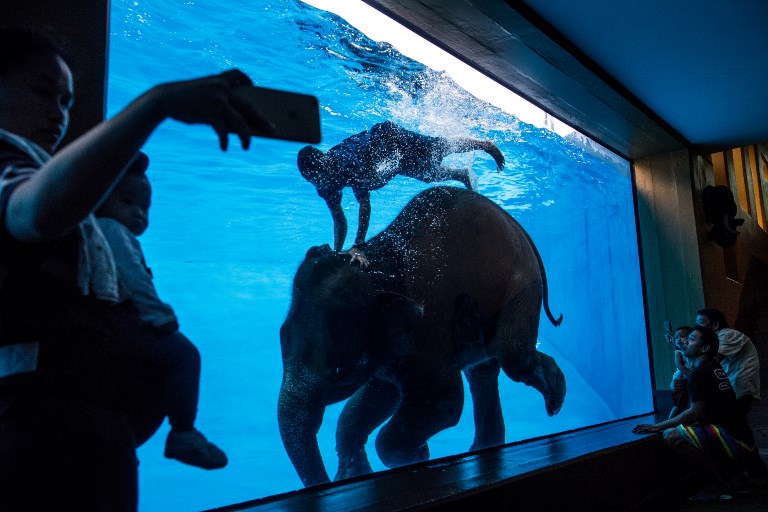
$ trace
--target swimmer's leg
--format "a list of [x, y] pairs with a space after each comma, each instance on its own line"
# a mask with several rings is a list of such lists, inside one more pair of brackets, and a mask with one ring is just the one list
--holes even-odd
[[463, 168], [453, 168], [441, 165], [439, 165], [417, 176], [411, 176], [427, 183], [438, 181], [442, 181], [453, 180], [461, 182], [468, 190], [477, 191], [477, 176], [471, 167]]

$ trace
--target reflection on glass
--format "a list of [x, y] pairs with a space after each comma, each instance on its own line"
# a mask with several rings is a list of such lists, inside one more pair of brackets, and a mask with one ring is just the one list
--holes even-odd
[[[548, 129], [549, 121], [531, 125], [461, 89], [449, 76], [401, 55], [389, 44], [372, 41], [341, 18], [295, 0], [252, 2], [233, 10], [211, 0], [190, 1], [112, 1], [108, 102], [110, 115], [149, 85], [237, 66], [250, 74], [258, 85], [312, 94], [320, 98], [324, 152], [348, 137], [387, 120], [424, 135], [492, 140], [506, 158], [505, 169], [497, 174], [493, 159], [482, 151], [451, 155], [443, 165], [475, 170], [479, 192], [511, 214], [531, 236], [546, 269], [550, 308], [565, 319], [555, 328], [541, 308], [537, 349], [555, 358], [567, 381], [567, 395], [559, 415], [549, 417], [541, 393], [502, 374], [498, 382], [508, 443], [647, 412], [652, 406], [629, 164], [575, 132], [563, 135]], [[183, 330], [202, 352], [203, 364], [198, 426], [228, 453], [230, 462], [226, 469], [206, 473], [162, 458], [166, 426], [140, 450], [141, 510], [201, 510], [297, 489], [303, 486], [281, 442], [277, 419], [277, 404], [283, 371], [279, 332], [289, 310], [294, 276], [309, 247], [333, 243], [333, 223], [325, 202], [299, 172], [295, 161], [302, 144], [258, 139], [246, 153], [234, 145], [227, 154], [216, 152], [216, 139], [204, 128], [166, 123], [144, 148], [153, 161], [148, 174], [154, 190], [150, 229], [140, 238], [161, 299], [173, 305]], [[369, 239], [387, 227], [414, 195], [435, 185], [398, 175], [384, 187], [371, 192]], [[472, 406], [465, 382], [465, 405], [457, 426], [443, 430], [428, 441], [431, 459], [467, 451], [475, 438]], [[336, 473], [335, 428], [344, 401], [327, 407], [317, 439], [326, 470], [332, 477]], [[358, 204], [348, 188], [340, 204], [349, 222], [348, 249], [356, 232]], [[386, 469], [375, 453], [375, 431], [366, 447], [373, 471]], [[440, 184], [465, 188], [456, 181]]]

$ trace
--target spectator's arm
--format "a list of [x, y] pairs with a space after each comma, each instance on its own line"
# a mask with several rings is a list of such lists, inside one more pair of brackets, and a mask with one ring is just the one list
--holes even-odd
[[19, 185], [8, 200], [5, 219], [7, 231], [16, 239], [25, 243], [54, 239], [71, 230], [99, 205], [154, 130], [164, 119], [171, 118], [187, 123], [199, 123], [211, 125], [218, 135], [221, 148], [226, 150], [228, 133], [237, 133], [246, 148], [253, 130], [240, 113], [229, 101], [229, 90], [237, 85], [250, 84], [250, 78], [234, 70], [222, 74], [189, 81], [168, 83], [154, 87], [135, 100], [110, 120], [100, 123], [57, 153], [30, 178]]

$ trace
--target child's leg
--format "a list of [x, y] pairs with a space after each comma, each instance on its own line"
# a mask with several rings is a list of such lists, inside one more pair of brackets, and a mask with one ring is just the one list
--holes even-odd
[[172, 429], [184, 431], [193, 429], [196, 417], [199, 394], [199, 385], [201, 361], [199, 352], [189, 339], [177, 330], [165, 340], [160, 341], [169, 346], [159, 349], [160, 360], [167, 364], [167, 374], [165, 382], [165, 401], [168, 416]]
[[112, 341], [116, 350], [137, 361], [152, 365], [160, 371], [164, 379], [163, 383], [164, 403], [171, 426], [171, 431], [166, 439], [165, 456], [192, 465], [206, 469], [215, 469], [227, 466], [226, 454], [194, 428], [199, 391], [200, 361], [200, 353], [184, 335], [177, 331], [170, 334], [160, 333], [138, 322], [135, 316], [129, 314], [113, 320]]
[[163, 377], [164, 402], [171, 427], [176, 430], [193, 430], [196, 416], [199, 391], [200, 363], [200, 355], [198, 350], [184, 335], [177, 331], [170, 334], [160, 333], [145, 325], [124, 321], [115, 330], [112, 340], [120, 352], [158, 369]]

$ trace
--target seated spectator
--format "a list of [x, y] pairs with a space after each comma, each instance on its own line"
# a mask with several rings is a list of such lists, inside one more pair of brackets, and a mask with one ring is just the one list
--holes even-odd
[[67, 128], [74, 95], [73, 76], [67, 59], [51, 40], [28, 30], [1, 28], [0, 39], [0, 506], [5, 510], [135, 511], [137, 506], [137, 466], [134, 434], [116, 400], [110, 352], [102, 331], [85, 322], [115, 304], [118, 292], [114, 261], [104, 256], [105, 238], [91, 214], [104, 199], [156, 127], [166, 119], [212, 125], [224, 150], [230, 133], [236, 133], [246, 149], [257, 127], [250, 126], [230, 100], [232, 88], [251, 83], [248, 77], [236, 70], [194, 80], [167, 83], [151, 88], [109, 120], [102, 122], [61, 150], [56, 151]]
[[663, 432], [665, 445], [690, 462], [691, 466], [701, 469], [704, 477], [701, 490], [688, 498], [699, 502], [708, 502], [729, 497], [727, 480], [741, 470], [747, 457], [756, 451], [752, 432], [738, 407], [734, 393], [727, 376], [716, 359], [719, 343], [717, 335], [710, 329], [697, 325], [689, 336], [682, 353], [690, 364], [691, 371], [688, 385], [689, 407], [674, 417], [656, 424], [640, 424], [632, 430], [636, 433], [652, 433]]
[[[713, 308], [706, 308], [697, 312], [695, 324], [711, 328], [717, 333], [719, 340], [719, 349], [717, 358], [727, 375], [734, 389], [740, 409], [745, 416], [749, 413], [753, 404], [760, 400], [760, 365], [758, 352], [749, 337], [740, 332], [729, 327], [724, 314], [720, 310]], [[747, 465], [748, 474], [755, 481], [765, 482], [768, 477], [768, 469], [756, 451], [750, 458]]]
[[729, 327], [724, 315], [720, 310], [712, 308], [699, 310], [696, 315], [696, 324], [712, 329], [717, 333], [719, 340], [719, 347], [718, 360], [727, 374], [736, 394], [740, 406], [745, 414], [749, 412], [754, 402], [759, 401], [760, 397], [760, 366], [758, 353], [753, 343], [746, 335]]

